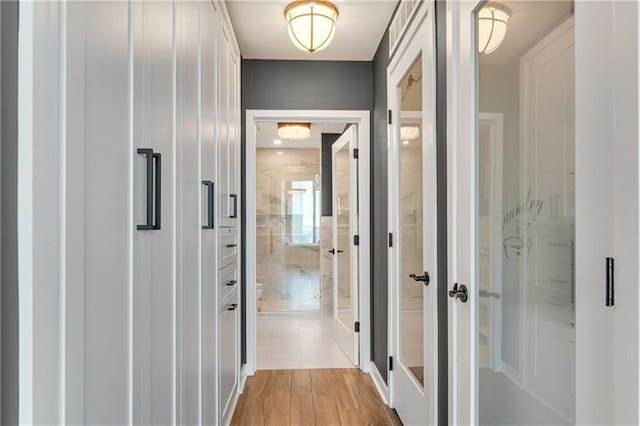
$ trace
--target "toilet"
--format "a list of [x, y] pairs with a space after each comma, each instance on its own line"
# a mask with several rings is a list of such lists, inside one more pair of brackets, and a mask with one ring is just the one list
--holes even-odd
[[256, 285], [256, 298], [257, 300], [260, 299], [263, 293], [263, 284], [259, 282], [257, 282]]

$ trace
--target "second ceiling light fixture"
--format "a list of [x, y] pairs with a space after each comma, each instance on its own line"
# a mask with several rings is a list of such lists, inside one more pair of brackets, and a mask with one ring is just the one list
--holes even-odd
[[310, 1], [301, 0], [289, 3], [284, 10], [284, 14], [288, 29], [289, 36], [296, 47], [309, 53], [313, 53], [325, 49], [331, 42], [335, 34], [336, 22], [339, 14], [338, 9], [332, 2], [322, 0]]

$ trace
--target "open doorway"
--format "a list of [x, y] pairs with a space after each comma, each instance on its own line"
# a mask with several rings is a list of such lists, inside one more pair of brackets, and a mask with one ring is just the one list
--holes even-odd
[[[362, 218], [362, 203], [368, 203], [368, 196], [359, 196], [365, 189], [357, 187], [365, 171], [368, 190], [368, 112], [312, 112], [247, 111], [247, 279], [247, 365], [244, 373], [251, 375], [257, 370], [316, 368], [346, 368], [358, 366], [368, 372], [369, 359], [364, 360], [360, 355], [369, 344], [368, 315], [368, 300], [369, 260], [368, 236], [359, 234], [362, 228], [368, 234], [369, 209]], [[307, 135], [297, 140], [283, 134], [281, 123], [302, 123]], [[359, 145], [366, 141], [366, 149], [360, 154]], [[366, 168], [359, 167], [365, 160]]]

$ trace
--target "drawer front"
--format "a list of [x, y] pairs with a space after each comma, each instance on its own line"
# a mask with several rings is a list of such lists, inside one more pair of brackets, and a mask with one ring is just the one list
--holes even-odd
[[238, 289], [238, 272], [237, 263], [233, 263], [223, 268], [219, 271], [219, 278], [218, 282], [219, 288], [219, 300], [222, 306], [225, 302], [226, 304], [225, 300], [229, 294]]
[[219, 268], [223, 268], [232, 263], [237, 262], [238, 248], [238, 244], [237, 231], [235, 227], [221, 227], [219, 230]]

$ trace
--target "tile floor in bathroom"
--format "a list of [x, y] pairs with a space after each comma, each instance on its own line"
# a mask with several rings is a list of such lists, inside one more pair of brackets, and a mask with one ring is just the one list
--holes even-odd
[[316, 312], [314, 313], [292, 313], [258, 314], [257, 327], [257, 366], [258, 370], [275, 369], [341, 368], [349, 368], [354, 366], [335, 341], [333, 337], [333, 320], [331, 316]]

